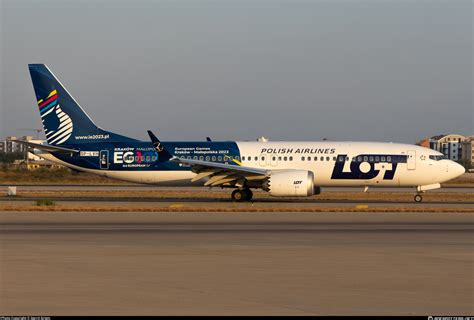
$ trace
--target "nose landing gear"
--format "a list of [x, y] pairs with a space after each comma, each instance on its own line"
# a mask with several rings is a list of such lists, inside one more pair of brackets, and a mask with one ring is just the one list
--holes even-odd
[[249, 201], [252, 199], [253, 195], [252, 191], [251, 190], [247, 188], [248, 189], [237, 189], [232, 192], [232, 196], [231, 194], [233, 200], [241, 202], [245, 201]]
[[423, 198], [421, 194], [416, 194], [414, 197], [414, 201], [418, 203], [422, 202]]

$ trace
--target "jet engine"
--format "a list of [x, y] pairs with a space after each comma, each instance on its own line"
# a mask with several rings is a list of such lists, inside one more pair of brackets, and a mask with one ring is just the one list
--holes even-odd
[[314, 175], [312, 171], [302, 170], [286, 170], [282, 171], [273, 171], [267, 179], [263, 182], [262, 189], [269, 192], [273, 196], [288, 197], [292, 196], [303, 197], [315, 195], [320, 193], [320, 188], [314, 186]]

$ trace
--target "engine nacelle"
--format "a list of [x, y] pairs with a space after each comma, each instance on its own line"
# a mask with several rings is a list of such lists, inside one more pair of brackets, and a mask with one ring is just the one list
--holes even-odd
[[302, 170], [286, 170], [284, 171], [278, 171], [272, 172], [270, 176], [265, 181], [262, 186], [263, 190], [268, 191], [272, 196], [291, 197], [295, 196], [300, 197], [312, 196], [320, 193], [320, 188], [314, 186], [314, 175], [312, 171]]

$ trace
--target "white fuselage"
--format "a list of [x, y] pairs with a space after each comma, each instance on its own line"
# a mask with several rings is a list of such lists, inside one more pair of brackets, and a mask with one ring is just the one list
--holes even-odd
[[[429, 155], [442, 155], [436, 151], [415, 145], [391, 143], [365, 142], [294, 142], [290, 143], [272, 142], [263, 143], [268, 152], [257, 154], [261, 147], [262, 143], [252, 142], [238, 142], [242, 156], [247, 160], [242, 161], [243, 166], [247, 166], [271, 169], [297, 169], [308, 170], [314, 172], [315, 185], [322, 186], [413, 186], [428, 185], [448, 181], [464, 169], [458, 164], [448, 160], [437, 161], [430, 159]], [[385, 158], [385, 162], [379, 161], [374, 167], [381, 172], [374, 179], [331, 179], [338, 155], [346, 154], [350, 161], [345, 161], [343, 172], [350, 172], [352, 159], [362, 154], [397, 155], [405, 155], [409, 157], [407, 163], [398, 163], [393, 179], [383, 179], [385, 171], [392, 169], [393, 163]], [[285, 156], [292, 155], [274, 153], [283, 148], [302, 149], [303, 153], [293, 154], [293, 161], [284, 161]], [[332, 154], [322, 153], [304, 153], [304, 150], [330, 150], [334, 148], [336, 152]], [[362, 172], [369, 169], [363, 158], [358, 165]], [[251, 160], [247, 159], [246, 154], [251, 155]], [[258, 161], [254, 161], [256, 156], [260, 157]]]
[[[457, 177], [464, 172], [464, 168], [451, 160], [440, 159], [441, 153], [436, 151], [415, 145], [392, 143], [364, 142], [236, 142], [241, 155], [236, 159], [243, 167], [261, 168], [269, 171], [288, 170], [305, 170], [312, 171], [314, 175], [314, 186], [400, 186], [404, 187], [415, 186], [434, 186]], [[170, 186], [203, 185], [206, 179], [195, 182], [190, 181], [196, 174], [189, 170], [172, 171], [106, 170], [85, 169], [62, 161], [50, 154], [35, 149], [35, 153], [47, 159], [75, 169], [113, 178], [138, 183], [143, 183]], [[395, 156], [407, 157], [405, 161], [396, 163]], [[374, 176], [364, 180], [363, 175], [375, 171]], [[336, 178], [335, 170], [340, 175]], [[363, 155], [368, 155], [365, 159]]]

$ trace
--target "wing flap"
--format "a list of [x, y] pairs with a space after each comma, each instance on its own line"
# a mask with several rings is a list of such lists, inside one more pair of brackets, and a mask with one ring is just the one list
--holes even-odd
[[193, 182], [209, 177], [209, 178], [203, 185], [211, 187], [233, 182], [240, 179], [244, 179], [256, 181], [257, 180], [262, 180], [268, 176], [269, 171], [263, 169], [247, 167], [240, 165], [234, 165], [198, 160], [182, 158], [174, 156], [170, 161], [176, 162], [192, 166], [193, 170], [197, 175], [192, 180]]
[[175, 156], [169, 160], [171, 161], [181, 163], [182, 163], [206, 170], [207, 169], [221, 169], [226, 171], [230, 171], [236, 173], [238, 172], [243, 174], [254, 175], [267, 175], [268, 171], [264, 169], [254, 168], [236, 165], [225, 164], [221, 163], [207, 161], [190, 159], [180, 158]]

